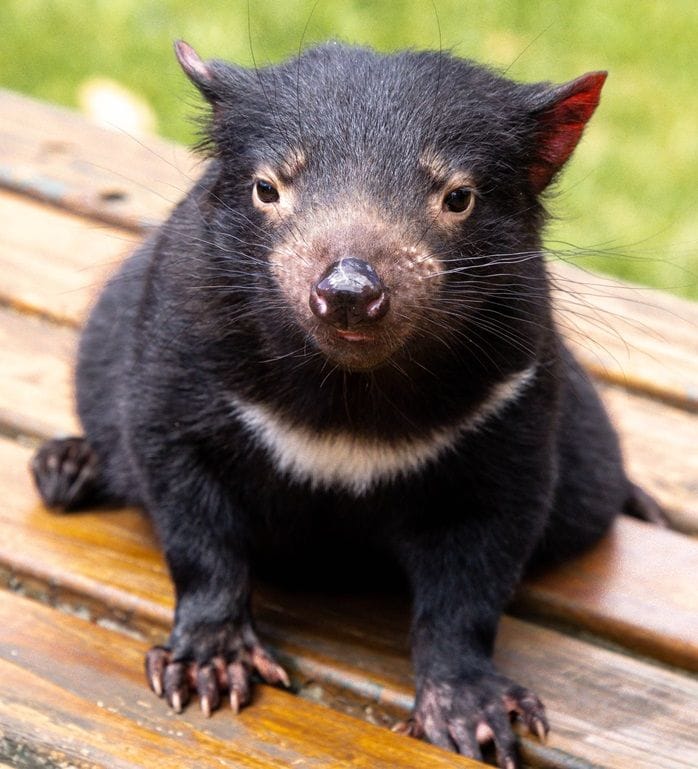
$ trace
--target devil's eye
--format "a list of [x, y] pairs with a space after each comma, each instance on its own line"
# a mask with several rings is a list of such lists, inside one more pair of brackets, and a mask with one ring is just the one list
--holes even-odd
[[255, 193], [260, 202], [267, 204], [272, 204], [279, 201], [279, 192], [270, 182], [261, 179], [256, 181], [255, 186]]
[[461, 187], [450, 191], [445, 196], [443, 202], [443, 209], [453, 213], [463, 213], [469, 211], [474, 204], [474, 194], [472, 190], [466, 187]]

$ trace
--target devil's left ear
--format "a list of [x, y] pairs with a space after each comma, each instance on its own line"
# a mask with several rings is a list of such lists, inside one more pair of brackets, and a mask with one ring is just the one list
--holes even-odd
[[221, 99], [222, 93], [220, 70], [223, 65], [219, 62], [209, 61], [203, 61], [192, 47], [183, 40], [177, 40], [174, 44], [175, 53], [178, 61], [183, 70], [192, 83], [196, 86], [205, 98], [213, 105]]
[[542, 96], [532, 112], [537, 124], [533, 161], [529, 167], [529, 177], [531, 185], [536, 193], [542, 192], [566, 162], [579, 142], [586, 124], [594, 112], [600, 100], [600, 94], [608, 72], [600, 71], [586, 74], [570, 82], [554, 88]]

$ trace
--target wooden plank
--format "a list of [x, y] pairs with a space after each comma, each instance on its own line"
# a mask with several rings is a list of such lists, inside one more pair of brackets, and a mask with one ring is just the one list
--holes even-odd
[[[603, 767], [648, 766], [659, 756], [670, 767], [691, 766], [684, 758], [698, 750], [698, 735], [688, 727], [698, 692], [695, 680], [521, 621], [504, 618], [497, 647], [498, 658], [505, 673], [537, 690], [549, 707], [555, 731], [547, 747], [525, 738], [526, 751], [536, 765], [579, 766], [578, 760]], [[0, 571], [14, 588], [143, 637], [160, 638], [171, 621], [172, 595], [168, 576], [145, 520], [132, 511], [57, 515], [48, 514], [35, 500], [24, 466], [30, 450], [0, 439], [0, 484], [6, 499], [0, 514]], [[411, 703], [411, 676], [407, 648], [407, 614], [404, 601], [375, 597], [344, 597], [336, 603], [324, 596], [298, 595], [268, 588], [256, 599], [256, 613], [262, 630], [293, 673], [295, 684], [317, 700], [345, 704], [383, 724], [408, 710]], [[681, 612], [691, 613], [692, 572], [680, 572], [669, 587], [678, 593], [668, 632], [681, 623]], [[595, 596], [613, 612], [613, 594], [605, 595], [598, 585]], [[639, 591], [633, 608], [636, 619], [644, 614], [643, 594]], [[133, 661], [132, 666], [141, 676], [141, 661]], [[662, 579], [652, 589], [662, 595]], [[623, 592], [632, 587], [622, 582]]]
[[652, 494], [666, 508], [672, 526], [687, 533], [698, 534], [698, 415], [631, 393], [616, 386], [605, 384], [599, 388], [605, 404], [619, 432], [630, 476]]
[[[38, 319], [25, 317], [0, 307], [0, 368], [4, 375], [0, 380], [0, 426], [12, 432], [41, 437], [80, 432], [73, 410], [72, 370], [77, 336], [71, 329], [62, 328]], [[698, 454], [694, 449], [698, 432], [698, 415], [687, 413], [661, 403], [650, 401], [616, 387], [607, 386], [602, 389], [602, 394], [612, 413], [621, 434], [631, 474], [667, 508], [673, 524], [684, 531], [698, 533]]]
[[521, 595], [521, 604], [538, 615], [569, 621], [633, 649], [698, 672], [698, 594], [695, 578], [698, 573], [698, 541], [639, 521], [626, 518], [616, 524], [612, 533], [590, 552], [536, 579], [527, 581]]
[[4, 115], [0, 129], [0, 185], [86, 216], [140, 231], [162, 221], [173, 205], [201, 172], [200, 161], [184, 148], [156, 137], [138, 140], [123, 132], [111, 131], [90, 123], [76, 112], [50, 105], [0, 89], [0, 114]]
[[268, 687], [257, 687], [254, 705], [234, 718], [226, 708], [215, 718], [206, 719], [193, 707], [183, 717], [168, 712], [164, 705], [143, 690], [141, 666], [146, 645], [0, 590], [0, 622], [4, 630], [0, 644], [0, 674], [4, 683], [0, 697], [0, 730], [4, 741], [34, 760], [33, 766], [49, 759], [52, 766], [105, 767], [124, 769], [133, 767], [178, 769], [182, 766], [264, 768], [357, 766], [372, 769], [476, 767], [480, 764], [359, 721]]
[[[0, 132], [0, 185], [49, 201], [64, 208], [105, 220], [134, 231], [162, 220], [200, 172], [190, 154], [180, 147], [153, 139], [145, 148], [126, 135], [106, 131], [90, 124], [76, 114], [0, 90], [0, 108], [6, 118]], [[671, 296], [588, 273], [560, 262], [550, 265], [556, 286], [562, 328], [583, 362], [600, 378], [694, 411], [698, 410], [698, 305]], [[26, 228], [26, 235], [35, 244], [43, 237], [46, 243], [45, 256], [49, 265], [54, 257], [49, 228]], [[88, 246], [72, 249], [86, 269], [100, 262], [96, 250]], [[12, 251], [0, 263], [13, 265]], [[10, 285], [5, 293], [15, 294]]]
[[[631, 521], [623, 521], [616, 539], [603, 551], [567, 568], [581, 580], [603, 584], [603, 592], [591, 591], [595, 603], [566, 580], [559, 584], [548, 577], [540, 583], [552, 591], [553, 599], [539, 587], [532, 602], [566, 620], [575, 611], [575, 621], [607, 636], [637, 645], [636, 636], [646, 640], [638, 645], [651, 654], [673, 660], [678, 655], [688, 667], [698, 650], [689, 637], [688, 660], [681, 650], [695, 618], [677, 603], [677, 584], [665, 578], [666, 567], [652, 555], [661, 552], [678, 570], [676, 580], [689, 580], [697, 565], [694, 554], [698, 544], [674, 534], [640, 528]], [[71, 331], [0, 309], [0, 366], [6, 374], [0, 382], [0, 415], [5, 421], [5, 427], [40, 435], [77, 429], [70, 413], [70, 353], [76, 336]], [[37, 498], [24, 471], [29, 449], [18, 455], [14, 443], [1, 444], [9, 453], [0, 473], [0, 487], [5, 490], [7, 504], [13, 503], [11, 520], [17, 520], [5, 537], [8, 558], [19, 559], [25, 554], [28, 569], [36, 556], [21, 545], [26, 538], [48, 537], [47, 549], [57, 530], [64, 538], [72, 528], [62, 519], [39, 514], [26, 520], [27, 504], [38, 508]], [[153, 563], [140, 549], [135, 553], [115, 552], [111, 531], [99, 545], [92, 540], [89, 552], [81, 559], [86, 531], [79, 525], [83, 519], [79, 516], [67, 519], [78, 527], [75, 539], [67, 538], [51, 557], [59, 558], [49, 579], [70, 571], [72, 559], [86, 560], [94, 556], [83, 578], [89, 576], [101, 584], [101, 575], [113, 560], [114, 574], [119, 574], [125, 564], [130, 570], [123, 574], [123, 598], [150, 595]], [[645, 451], [656, 439], [659, 453], [666, 450], [668, 464], [675, 455], [670, 441], [681, 435], [684, 449], [690, 452], [697, 418], [682, 413], [674, 432], [665, 432], [661, 417], [655, 433], [644, 434], [644, 442], [630, 456], [645, 461]], [[123, 530], [136, 525], [137, 515], [127, 511], [116, 511], [100, 521], [124, 521]], [[628, 418], [627, 404], [634, 398], [624, 393], [614, 393], [620, 413]], [[657, 471], [655, 479], [661, 480], [663, 464], [653, 467], [653, 454], [643, 466], [648, 474]], [[684, 476], [683, 497], [695, 506], [695, 491]], [[646, 406], [641, 399], [633, 408], [644, 426]], [[666, 411], [669, 407], [654, 403], [654, 408]], [[657, 580], [650, 591], [646, 589], [649, 580]], [[137, 612], [138, 605], [121, 609]], [[661, 613], [655, 603], [665, 608]]]
[[[79, 218], [6, 193], [0, 193], [0, 231], [4, 232], [0, 245], [0, 296], [7, 302], [77, 325], [87, 309], [104, 277], [134, 243], [127, 232], [110, 228], [96, 228]], [[625, 439], [630, 466], [637, 480], [642, 482], [671, 510], [673, 522], [683, 530], [698, 531], [698, 477], [696, 452], [692, 450], [698, 430], [698, 421], [693, 417], [683, 417], [681, 413], [608, 388], [606, 396]], [[41, 402], [37, 391], [25, 385], [36, 380], [34, 373], [20, 370], [25, 362], [32, 369], [39, 365], [35, 349], [29, 357], [24, 354], [36, 346], [29, 335], [22, 334], [16, 323], [5, 318], [3, 336], [4, 371], [17, 372], [16, 385], [0, 407], [7, 410], [7, 403], [15, 407], [22, 430], [35, 435], [38, 429], [31, 413]], [[51, 432], [72, 429], [73, 421], [66, 427], [66, 419], [55, 398], [68, 392], [66, 362], [50, 362], [53, 371], [45, 381], [63, 377], [61, 388], [47, 387], [45, 391], [50, 394], [42, 420]], [[693, 359], [683, 346], [672, 349], [673, 358], [682, 357], [690, 363]], [[43, 327], [42, 337], [58, 339], [61, 335]], [[51, 344], [42, 344], [42, 352], [49, 351]], [[65, 349], [65, 341], [59, 341], [57, 350]]]
[[87, 603], [75, 607], [77, 611], [95, 604], [106, 607], [103, 613], [109, 619], [145, 615], [153, 622], [166, 626], [171, 620], [172, 591], [166, 568], [157, 549], [147, 521], [135, 510], [120, 510], [92, 515], [84, 514], [54, 515], [45, 511], [33, 490], [27, 466], [32, 450], [0, 437], [0, 487], [3, 493], [3, 506], [0, 510], [0, 525], [4, 539], [0, 544], [0, 561], [7, 575], [25, 575], [43, 585], [50, 585], [54, 601], [67, 603], [71, 596], [78, 596]]
[[72, 329], [57, 326], [39, 318], [25, 316], [0, 307], [0, 412], [0, 428], [26, 435], [41, 437], [62, 434], [73, 434], [80, 431], [73, 409], [73, 370], [78, 336]]
[[11, 193], [2, 192], [0, 199], [0, 302], [20, 310], [48, 317], [60, 323], [76, 326], [80, 324], [107, 277], [138, 242], [137, 237], [125, 230], [106, 226]]
[[[698, 736], [692, 726], [698, 694], [698, 682], [694, 676], [672, 673], [655, 666], [507, 616], [501, 624], [494, 657], [500, 667], [509, 676], [536, 690], [546, 704], [551, 720], [551, 734], [546, 747], [524, 737], [524, 756], [533, 766], [638, 767], [692, 766], [698, 756]], [[308, 666], [307, 675], [323, 676], [323, 659], [333, 659], [335, 676], [340, 660], [361, 668], [373, 689], [364, 682], [366, 692], [376, 692], [380, 699], [400, 709], [408, 706], [410, 691], [410, 669], [407, 653], [404, 606], [343, 597], [338, 606], [314, 602], [309, 610], [307, 597], [276, 596], [273, 623], [266, 619], [265, 630], [281, 648], [300, 648], [304, 642], [317, 655], [324, 655], [319, 661], [302, 658], [299, 663]], [[673, 746], [678, 735], [680, 748], [673, 753]], [[686, 742], [682, 731], [687, 728], [691, 735]]]
[[555, 298], [561, 330], [584, 365], [598, 378], [694, 412], [698, 410], [698, 304], [680, 300], [667, 294], [590, 273], [562, 263], [551, 264], [554, 282], [557, 287]]

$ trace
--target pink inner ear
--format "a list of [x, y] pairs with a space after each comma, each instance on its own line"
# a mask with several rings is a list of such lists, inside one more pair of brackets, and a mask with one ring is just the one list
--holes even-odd
[[538, 137], [537, 155], [529, 171], [530, 181], [536, 193], [541, 192], [550, 182], [559, 169], [563, 166], [579, 142], [585, 126], [595, 110], [600, 100], [600, 93], [607, 76], [607, 72], [594, 72], [583, 76], [559, 89], [560, 97], [538, 115], [540, 130]]
[[211, 81], [211, 74], [207, 66], [201, 59], [193, 48], [183, 40], [177, 40], [174, 45], [177, 58], [183, 69], [190, 79], [201, 85], [205, 84]]

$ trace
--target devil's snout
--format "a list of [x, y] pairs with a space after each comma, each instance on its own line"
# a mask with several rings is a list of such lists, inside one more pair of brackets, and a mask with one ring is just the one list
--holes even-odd
[[385, 316], [389, 307], [389, 299], [388, 292], [374, 268], [368, 263], [356, 257], [348, 257], [339, 260], [330, 265], [310, 291], [309, 305], [314, 315], [323, 321], [337, 328], [344, 329], [375, 322]]

